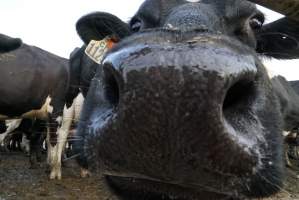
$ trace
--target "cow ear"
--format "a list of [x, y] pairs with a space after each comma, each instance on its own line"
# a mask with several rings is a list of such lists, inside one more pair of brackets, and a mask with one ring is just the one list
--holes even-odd
[[92, 40], [101, 40], [108, 36], [112, 36], [118, 38], [116, 39], [121, 39], [129, 35], [130, 35], [130, 30], [129, 25], [117, 17], [109, 13], [100, 12], [96, 12], [84, 16], [82, 17], [77, 21], [76, 26], [77, 32], [86, 45], [87, 44]]
[[0, 53], [3, 53], [14, 50], [18, 48], [22, 45], [22, 40], [18, 38], [12, 38], [3, 34], [0, 34]]
[[295, 59], [299, 58], [299, 22], [286, 17], [278, 20], [271, 23], [265, 25], [256, 33], [257, 39], [257, 52], [266, 56], [273, 57], [279, 59]]

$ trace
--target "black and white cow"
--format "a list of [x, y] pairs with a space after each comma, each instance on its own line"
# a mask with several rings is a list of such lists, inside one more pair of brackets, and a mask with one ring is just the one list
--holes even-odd
[[271, 78], [272, 85], [281, 105], [281, 111], [284, 123], [283, 124], [283, 130], [284, 130], [282, 134], [284, 138], [284, 141], [286, 145], [285, 152], [285, 158], [287, 167], [292, 167], [289, 157], [290, 154], [295, 155], [297, 150], [296, 146], [297, 140], [297, 132], [299, 125], [299, 100], [298, 91], [296, 87], [296, 81], [292, 81], [288, 82], [284, 77], [280, 76], [275, 76]]
[[7, 141], [6, 143], [8, 136], [9, 138], [9, 134], [10, 134], [19, 127], [22, 121], [21, 119], [14, 119], [10, 120], [7, 120], [3, 121], [4, 125], [5, 125], [5, 129], [3, 129], [0, 135], [0, 144], [1, 148], [3, 148], [6, 152], [7, 148]]
[[[77, 149], [92, 167], [98, 170], [103, 176], [102, 182], [107, 186], [105, 198], [121, 200], [169, 199], [244, 199], [268, 196], [278, 191], [282, 186], [284, 174], [284, 166], [282, 148], [282, 129], [289, 126], [285, 120], [286, 116], [292, 123], [296, 120], [298, 110], [289, 109], [282, 100], [289, 100], [287, 92], [277, 92], [275, 85], [270, 79], [259, 55], [281, 58], [299, 58], [298, 45], [288, 45], [299, 41], [299, 23], [288, 17], [263, 26], [264, 16], [253, 3], [243, 0], [201, 0], [197, 1], [177, 0], [146, 0], [127, 25], [115, 17], [109, 18], [106, 13], [95, 13], [85, 16], [79, 20], [77, 29], [82, 39], [87, 43], [91, 40], [101, 40], [108, 35], [118, 35], [121, 41], [108, 52], [98, 67], [85, 100], [78, 131], [82, 138], [77, 144]], [[298, 1], [292, 0], [279, 1], [275, 0], [266, 0], [268, 8], [286, 8], [284, 13], [294, 18], [298, 12]], [[284, 98], [278, 97], [280, 93], [286, 94]]]
[[[64, 109], [70, 107], [75, 96], [70, 93], [70, 73], [68, 60], [55, 55], [33, 46], [22, 44], [20, 47], [13, 51], [1, 54], [0, 65], [0, 120], [19, 118], [30, 118], [48, 121], [48, 126], [40, 127], [48, 131], [48, 159], [51, 169], [50, 179], [61, 178], [61, 155], [58, 153], [61, 145], [59, 138], [64, 134], [68, 134], [62, 128], [63, 126], [62, 117]], [[42, 140], [39, 140], [41, 131], [38, 131], [34, 134], [35, 140], [42, 142]], [[37, 143], [36, 146], [31, 146], [31, 152], [42, 145]]]

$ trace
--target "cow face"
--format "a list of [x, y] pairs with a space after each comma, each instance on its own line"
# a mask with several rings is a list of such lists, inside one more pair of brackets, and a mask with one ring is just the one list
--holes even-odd
[[[240, 199], [248, 197], [263, 197], [274, 193], [281, 187], [284, 171], [281, 152], [281, 129], [282, 119], [278, 102], [264, 67], [261, 63], [256, 52], [265, 53], [272, 51], [263, 39], [266, 33], [263, 27], [264, 16], [256, 9], [255, 5], [245, 1], [229, 0], [202, 0], [194, 3], [184, 0], [146, 0], [128, 25], [113, 17], [109, 18], [107, 13], [94, 13], [79, 20], [77, 28], [83, 40], [100, 39], [108, 35], [114, 35], [122, 40], [115, 47], [109, 51], [97, 71], [88, 92], [78, 130], [83, 139], [77, 143], [77, 147], [93, 166], [103, 174], [103, 180], [118, 199], [132, 200], [153, 199]], [[268, 25], [266, 30], [271, 31]]]

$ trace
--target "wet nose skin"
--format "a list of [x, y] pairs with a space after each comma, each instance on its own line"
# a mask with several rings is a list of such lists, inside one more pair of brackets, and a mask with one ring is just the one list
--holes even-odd
[[117, 81], [119, 94], [115, 116], [109, 120], [96, 119], [92, 122], [94, 134], [97, 138], [97, 151], [107, 173], [131, 175], [133, 178], [137, 174], [149, 177], [166, 180], [170, 182], [185, 182], [192, 183], [202, 179], [203, 170], [211, 168], [223, 173], [244, 174], [252, 174], [259, 165], [259, 149], [255, 148], [264, 138], [259, 134], [261, 127], [254, 115], [254, 105], [259, 96], [256, 87], [256, 76], [257, 70], [254, 57], [234, 44], [217, 37], [197, 36], [188, 41], [176, 42], [165, 41], [140, 43], [120, 48], [114, 53], [109, 54], [103, 62], [104, 76], [111, 76], [111, 70]]

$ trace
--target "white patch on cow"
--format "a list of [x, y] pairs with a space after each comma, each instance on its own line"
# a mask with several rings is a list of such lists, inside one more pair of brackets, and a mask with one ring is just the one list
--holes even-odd
[[39, 118], [37, 119], [47, 120], [48, 118], [48, 114], [51, 114], [53, 112], [53, 108], [50, 104], [52, 99], [50, 98], [52, 97], [48, 96], [45, 101], [41, 108], [36, 110], [32, 110], [22, 115], [21, 118], [27, 118], [32, 119]]
[[288, 131], [283, 131], [282, 134], [285, 138], [287, 136], [292, 132]]
[[86, 169], [82, 168], [80, 170], [80, 177], [83, 178], [90, 177], [91, 175], [90, 171]]
[[5, 121], [7, 128], [5, 132], [1, 134], [0, 135], [0, 144], [1, 146], [5, 145], [3, 143], [6, 137], [17, 128], [18, 128], [22, 120], [20, 119], [15, 119], [11, 120], [7, 120]]
[[47, 120], [48, 118], [48, 114], [53, 112], [53, 108], [50, 104], [52, 99], [50, 98], [52, 97], [48, 96], [45, 101], [41, 108], [40, 109], [32, 110], [23, 114], [20, 116], [12, 117], [14, 118], [4, 115], [0, 115], [0, 120], [15, 119], [25, 118], [32, 119], [39, 118], [37, 119]]
[[[70, 108], [64, 107], [63, 116], [56, 119], [57, 121], [61, 121], [61, 125], [58, 127], [57, 132], [57, 142], [55, 146], [54, 147], [50, 144], [50, 140], [49, 129], [48, 130], [47, 136], [48, 154], [48, 164], [49, 164], [51, 168], [50, 179], [56, 179], [60, 180], [61, 178], [61, 160], [66, 144], [68, 135], [72, 124], [76, 115], [76, 109], [78, 112], [78, 108], [81, 112], [81, 108], [83, 103], [83, 96], [79, 95], [74, 101], [71, 107]], [[77, 114], [78, 117], [81, 114]]]
[[53, 112], [53, 106], [50, 105], [51, 101], [51, 99], [49, 96], [47, 100], [50, 102], [47, 103], [46, 101], [47, 108], [46, 109], [47, 113], [52, 114]]
[[269, 63], [273, 61], [265, 59], [264, 58], [263, 63], [267, 72], [268, 77], [271, 79], [277, 76], [279, 76], [279, 72], [278, 74], [276, 71], [269, 67], [272, 65]]
[[29, 141], [24, 133], [22, 136], [22, 138], [21, 147], [22, 151], [26, 153], [27, 154], [31, 153], [30, 152], [30, 139]]
[[78, 121], [79, 120], [83, 105], [84, 99], [83, 95], [80, 92], [79, 94], [74, 101], [74, 106], [75, 114], [74, 119], [77, 123]]
[[266, 67], [268, 77], [271, 79], [277, 76], [279, 76], [279, 74], [273, 70], [270, 69]]
[[60, 116], [56, 118], [56, 122], [60, 124], [62, 123], [62, 116]]

